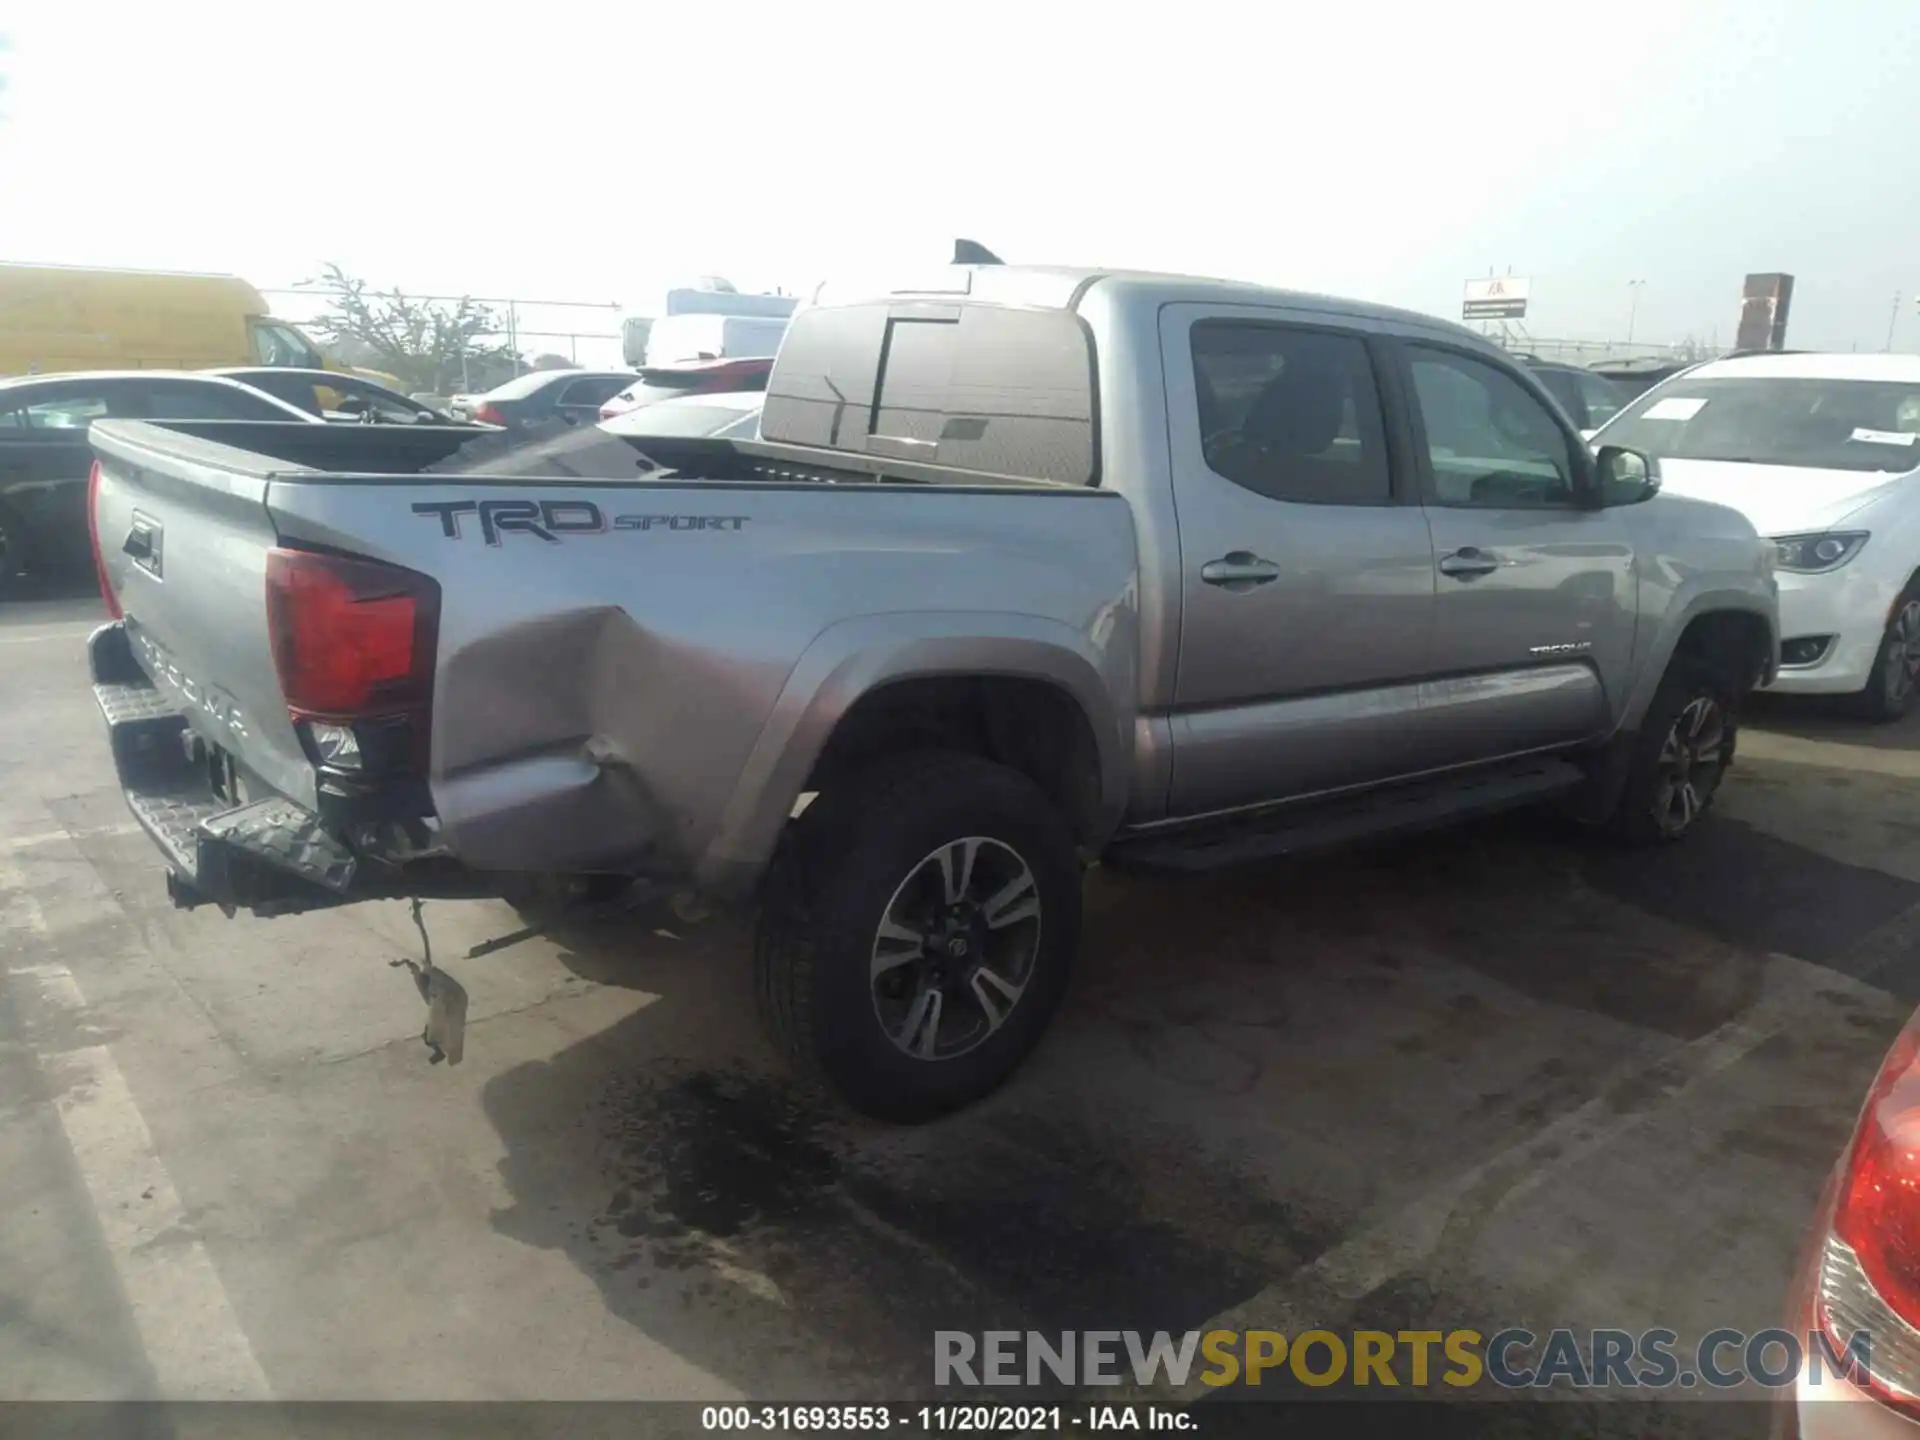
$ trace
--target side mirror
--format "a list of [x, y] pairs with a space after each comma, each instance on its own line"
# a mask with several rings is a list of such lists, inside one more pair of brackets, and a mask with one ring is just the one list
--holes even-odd
[[1661, 478], [1657, 459], [1641, 452], [1617, 445], [1602, 445], [1595, 453], [1595, 471], [1601, 507], [1607, 508], [1641, 503], [1653, 497], [1660, 490]]

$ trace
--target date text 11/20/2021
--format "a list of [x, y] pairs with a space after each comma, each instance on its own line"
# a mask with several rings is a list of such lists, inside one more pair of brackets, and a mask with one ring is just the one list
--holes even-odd
[[1199, 1425], [1190, 1411], [1162, 1406], [1117, 1404], [1070, 1406], [943, 1405], [933, 1406], [883, 1405], [844, 1405], [706, 1406], [700, 1414], [704, 1431], [763, 1432], [884, 1432], [897, 1429], [909, 1434], [1146, 1431], [1172, 1433], [1196, 1431]]

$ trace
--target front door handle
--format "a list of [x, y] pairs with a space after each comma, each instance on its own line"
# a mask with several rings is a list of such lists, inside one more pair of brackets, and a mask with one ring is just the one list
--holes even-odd
[[1498, 569], [1500, 563], [1497, 556], [1472, 546], [1466, 546], [1457, 551], [1442, 557], [1437, 564], [1440, 573], [1463, 580], [1490, 573]]
[[1242, 592], [1270, 582], [1280, 575], [1280, 567], [1248, 551], [1234, 551], [1221, 558], [1207, 563], [1202, 567], [1201, 576], [1204, 582], [1235, 592]]

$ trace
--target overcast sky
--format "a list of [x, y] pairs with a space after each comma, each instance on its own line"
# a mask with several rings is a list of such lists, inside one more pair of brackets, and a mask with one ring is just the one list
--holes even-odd
[[[1627, 328], [1631, 281], [1641, 279], [1637, 339], [1732, 338], [1743, 274], [1780, 268], [1798, 276], [1790, 344], [1881, 349], [1895, 291], [1902, 292], [1896, 348], [1920, 348], [1920, 0], [1617, 0], [1582, 6], [1483, 0], [1171, 5], [750, 3], [475, 5], [126, 4], [110, 16], [70, 0], [0, 0], [0, 237], [0, 259], [234, 271], [267, 288], [315, 274], [324, 260], [411, 291], [616, 301], [647, 314], [666, 285], [717, 272], [744, 288], [803, 287], [825, 275], [946, 257], [954, 235], [974, 236], [1010, 259], [1174, 269], [1371, 298], [1456, 316], [1464, 278], [1494, 269], [1532, 277], [1534, 336], [1619, 339]], [[613, 319], [581, 311], [571, 328], [613, 329]]]

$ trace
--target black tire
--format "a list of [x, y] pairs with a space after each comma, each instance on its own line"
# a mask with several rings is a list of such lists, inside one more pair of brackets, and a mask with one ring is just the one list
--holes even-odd
[[1869, 678], [1862, 690], [1847, 698], [1847, 708], [1859, 718], [1875, 723], [1891, 723], [1905, 717], [1911, 708], [1920, 680], [1920, 599], [1920, 587], [1911, 586], [1896, 600]]
[[[1608, 828], [1619, 838], [1636, 846], [1673, 843], [1692, 831], [1711, 807], [1718, 788], [1733, 759], [1737, 739], [1739, 691], [1723, 670], [1689, 656], [1672, 661], [1632, 742], [1626, 777]], [[1691, 756], [1683, 760], [1674, 756], [1669, 744], [1681, 745]], [[1691, 787], [1691, 804], [1674, 784], [1677, 765], [1679, 786]], [[1718, 738], [1714, 734], [1716, 713]]]
[[[997, 1088], [1038, 1044], [1064, 991], [1080, 936], [1081, 871], [1072, 834], [1060, 810], [1031, 780], [1012, 770], [968, 754], [932, 752], [890, 758], [822, 793], [787, 829], [764, 888], [755, 944], [755, 983], [761, 1018], [778, 1051], [803, 1074], [826, 1081], [857, 1112], [890, 1121], [926, 1121], [978, 1099]], [[931, 914], [911, 959], [883, 969], [877, 962], [884, 919], [918, 912], [923, 898]], [[941, 854], [975, 883], [952, 905]], [[1009, 994], [1001, 975], [1019, 980], [1018, 993], [996, 1022], [989, 1009]], [[985, 899], [1020, 898], [999, 906], [997, 925], [973, 892], [998, 889]], [[924, 1009], [933, 990], [932, 1023], [916, 1032], [913, 1016]], [[1026, 906], [1026, 881], [1031, 881], [1034, 915], [1005, 919]], [[907, 1044], [937, 1052], [927, 1058], [907, 1053]]]

